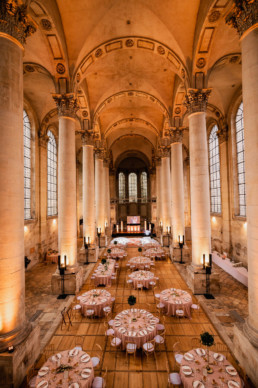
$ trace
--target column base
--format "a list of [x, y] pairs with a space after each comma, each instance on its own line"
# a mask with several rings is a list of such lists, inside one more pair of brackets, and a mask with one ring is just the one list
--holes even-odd
[[193, 293], [194, 294], [199, 294], [203, 295], [208, 293], [211, 294], [215, 294], [219, 293], [220, 288], [219, 281], [219, 274], [215, 272], [213, 272], [209, 275], [210, 283], [209, 291], [207, 290], [206, 285], [206, 275], [205, 271], [201, 268], [197, 268], [192, 265], [188, 265], [190, 266], [187, 266], [186, 279], [187, 284]]
[[173, 241], [171, 236], [169, 235], [163, 235], [162, 244], [163, 247], [170, 247], [168, 246], [172, 245], [172, 243]]
[[[191, 257], [190, 253], [192, 252], [190, 250], [185, 244], [182, 250], [182, 261], [185, 263], [190, 263], [191, 261]], [[178, 246], [178, 243], [177, 245], [173, 247], [173, 255], [174, 261], [179, 262], [181, 261], [181, 250]]]
[[234, 349], [234, 355], [237, 359], [242, 367], [255, 385], [258, 381], [258, 348], [254, 347], [247, 336], [245, 334], [245, 327], [248, 326], [248, 320], [243, 326], [239, 325], [235, 325], [233, 333], [234, 333], [233, 343]]
[[36, 361], [39, 356], [40, 350], [40, 330], [39, 326], [32, 327], [32, 328], [30, 333], [25, 340], [15, 347], [12, 353], [5, 352], [0, 354], [0, 386], [7, 388], [16, 388], [20, 387], [23, 381], [29, 367]]
[[100, 238], [100, 247], [102, 248], [107, 246], [107, 236], [106, 235], [102, 235]]
[[74, 267], [73, 272], [69, 272], [69, 270], [66, 271], [64, 277], [60, 275], [58, 268], [55, 273], [53, 273], [51, 280], [51, 284], [52, 294], [57, 295], [73, 295], [80, 290], [81, 287], [83, 283], [83, 267], [79, 266], [75, 268]]
[[[94, 247], [88, 249], [88, 263], [93, 263], [97, 262], [99, 253], [99, 248], [98, 246], [94, 246]], [[78, 257], [78, 261], [80, 264], [84, 264], [87, 262], [86, 251], [84, 247], [82, 247], [79, 252]]]

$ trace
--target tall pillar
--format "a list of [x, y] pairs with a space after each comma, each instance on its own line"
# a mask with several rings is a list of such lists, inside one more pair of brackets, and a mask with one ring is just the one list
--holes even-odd
[[171, 184], [172, 206], [172, 215], [173, 233], [174, 245], [178, 244], [178, 236], [185, 236], [184, 211], [184, 185], [183, 166], [183, 162], [182, 141], [183, 133], [181, 129], [175, 129], [170, 132], [171, 140]]
[[108, 228], [110, 227], [110, 195], [109, 176], [109, 159], [107, 158], [105, 158], [103, 162], [103, 170], [105, 185], [104, 200], [104, 204], [105, 210], [104, 208], [105, 218], [105, 227]]
[[76, 112], [78, 108], [77, 102], [72, 93], [71, 94], [57, 95], [53, 96], [58, 108], [59, 120], [59, 138], [58, 161], [58, 216], [59, 220], [58, 237], [58, 242], [59, 252], [61, 256], [61, 260], [63, 260], [66, 254], [68, 267], [73, 268], [77, 265], [77, 242], [76, 201], [76, 162], [75, 139], [75, 124]]
[[157, 214], [156, 229], [159, 227], [160, 223], [161, 220], [162, 222], [162, 197], [161, 199], [162, 194], [162, 190], [161, 173], [161, 160], [162, 159], [158, 158], [156, 160], [156, 188]]
[[224, 251], [229, 252], [231, 243], [231, 233], [230, 226], [231, 228], [230, 218], [229, 193], [229, 184], [228, 161], [228, 135], [227, 126], [223, 126], [225, 127], [220, 129], [217, 133], [219, 139], [220, 159], [220, 166], [221, 188], [221, 194], [222, 216], [222, 225], [223, 229], [222, 242]]
[[232, 12], [227, 18], [226, 22], [236, 28], [241, 38], [242, 54], [242, 81], [244, 113], [245, 158], [246, 193], [247, 215], [247, 243], [248, 265], [248, 289], [249, 315], [243, 328], [245, 336], [242, 336], [240, 330], [236, 331], [234, 337], [234, 341], [240, 361], [244, 366], [248, 374], [256, 384], [258, 380], [258, 237], [258, 173], [257, 169], [258, 161], [258, 153], [257, 149], [258, 139], [258, 52], [258, 5], [256, 1], [245, 0], [240, 3], [235, 2], [235, 6]]
[[207, 143], [206, 120], [206, 106], [210, 90], [205, 90], [189, 89], [187, 94], [186, 103], [189, 114], [189, 137], [190, 159], [190, 175], [191, 197], [191, 222], [192, 244], [192, 265], [198, 268], [202, 266], [203, 253], [206, 255], [206, 260], [208, 260], [208, 256], [211, 250], [211, 236], [210, 213], [209, 175], [208, 166], [208, 152]]
[[94, 203], [95, 201], [95, 183], [94, 160], [94, 141], [91, 135], [85, 133], [82, 137], [82, 144], [83, 156], [82, 154], [83, 162], [82, 160], [83, 165], [82, 170], [83, 168], [83, 237], [90, 237], [90, 243], [93, 244], [95, 243], [96, 228]]
[[164, 147], [161, 151], [161, 191], [162, 205], [163, 229], [164, 233], [166, 233], [167, 227], [171, 227], [171, 194], [170, 171], [170, 162], [169, 149], [168, 147]]
[[105, 199], [105, 192], [106, 188], [105, 186], [106, 180], [104, 179], [103, 160], [103, 152], [97, 150], [97, 152], [95, 152], [95, 191], [96, 213], [96, 226], [97, 228], [101, 228], [101, 234], [105, 234], [105, 205], [104, 207]]
[[21, 7], [17, 7], [10, 13], [9, 8], [9, 3], [2, 1], [0, 5], [0, 130], [0, 176], [1, 180], [0, 191], [0, 272], [1, 276], [0, 295], [0, 352], [5, 352], [10, 345], [14, 346], [15, 350], [12, 354], [5, 353], [1, 354], [0, 365], [0, 385], [19, 387], [26, 372], [26, 366], [23, 362], [23, 357], [27, 356], [27, 362], [33, 363], [39, 352], [39, 337], [34, 337], [34, 343], [32, 343], [33, 327], [25, 318], [25, 281], [24, 258], [24, 193], [23, 126], [23, 46], [27, 37], [36, 30], [29, 25], [27, 17]]

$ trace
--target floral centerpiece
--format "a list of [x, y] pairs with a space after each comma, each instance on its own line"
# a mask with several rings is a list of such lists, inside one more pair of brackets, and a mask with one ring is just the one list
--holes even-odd
[[59, 374], [57, 373], [62, 373], [67, 370], [67, 371], [72, 369], [74, 368], [70, 365], [61, 364], [60, 366], [56, 368], [56, 373]]
[[110, 254], [111, 253], [111, 249], [109, 249], [111, 248], [107, 249], [107, 253]]
[[206, 368], [209, 374], [213, 372], [212, 368], [210, 368], [209, 363], [209, 352], [208, 348], [214, 344], [214, 336], [208, 333], [209, 332], [205, 332], [200, 335], [201, 339], [201, 343], [205, 346], [207, 347], [207, 360], [208, 364], [207, 364]]
[[104, 257], [101, 261], [101, 264], [104, 265], [106, 264], [106, 259]]
[[116, 239], [114, 242], [114, 245], [118, 245], [116, 244], [118, 243]]
[[132, 306], [136, 303], [136, 297], [134, 295], [130, 295], [128, 298], [128, 303], [131, 307]]
[[142, 252], [142, 247], [139, 247], [138, 250], [138, 252]]

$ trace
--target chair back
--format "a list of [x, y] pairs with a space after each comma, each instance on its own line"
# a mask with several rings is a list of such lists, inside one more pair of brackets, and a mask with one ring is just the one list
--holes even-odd
[[79, 347], [83, 348], [84, 338], [84, 337], [80, 335], [76, 335], [75, 337], [75, 341], [73, 342], [75, 342], [75, 346], [81, 346]]
[[176, 342], [173, 346], [173, 352], [176, 353], [181, 353], [180, 343], [178, 342]]

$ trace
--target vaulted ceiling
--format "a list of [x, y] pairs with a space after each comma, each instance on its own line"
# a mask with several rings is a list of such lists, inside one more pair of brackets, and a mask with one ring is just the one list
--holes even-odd
[[239, 39], [236, 32], [225, 23], [225, 17], [232, 7], [231, 0], [67, 0], [31, 0], [29, 13], [38, 27], [36, 33], [27, 40], [24, 56], [24, 92], [26, 100], [30, 103], [43, 127], [48, 123], [50, 112], [52, 120], [57, 120], [54, 102], [50, 93], [76, 92], [80, 106], [78, 117], [77, 130], [83, 128], [82, 122], [86, 120], [88, 128], [92, 128], [114, 153], [115, 158], [119, 158], [121, 154], [135, 151], [144, 152], [149, 159], [157, 145], [160, 136], [164, 135], [167, 128], [177, 123], [188, 125], [185, 116], [184, 98], [187, 87], [212, 87], [212, 92], [209, 102], [222, 116], [226, 114], [234, 93], [241, 85], [241, 60]]

